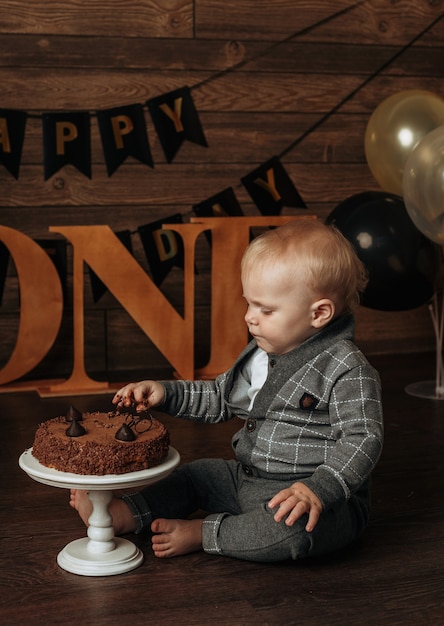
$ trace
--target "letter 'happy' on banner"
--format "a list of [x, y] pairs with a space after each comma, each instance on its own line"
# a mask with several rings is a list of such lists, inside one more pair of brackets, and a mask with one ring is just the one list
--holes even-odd
[[153, 278], [154, 283], [159, 287], [174, 265], [184, 270], [184, 248], [182, 238], [174, 231], [162, 228], [162, 224], [173, 223], [183, 223], [183, 218], [181, 214], [176, 214], [167, 218], [149, 223], [138, 227], [138, 231]]
[[0, 161], [16, 180], [18, 179], [27, 115], [25, 112], [6, 109], [0, 109]]
[[46, 180], [67, 164], [71, 164], [87, 177], [91, 178], [91, 138], [89, 113], [85, 112], [81, 113], [46, 113], [42, 115], [44, 154], [44, 176]]
[[189, 87], [184, 87], [149, 100], [146, 103], [167, 161], [170, 164], [185, 139], [208, 148], [208, 146]]
[[299, 208], [306, 208], [305, 204], [287, 173], [277, 157], [272, 158], [241, 179], [244, 186], [263, 215], [278, 215], [284, 206]]
[[110, 177], [126, 159], [130, 156], [151, 167], [154, 166], [150, 149], [143, 106], [139, 104], [135, 104], [96, 112], [108, 174]]

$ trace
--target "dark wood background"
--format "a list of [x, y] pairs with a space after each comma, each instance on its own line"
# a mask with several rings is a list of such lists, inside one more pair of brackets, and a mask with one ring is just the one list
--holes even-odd
[[[444, 19], [430, 26], [443, 12], [443, 0], [367, 0], [335, 19], [330, 16], [357, 3], [347, 0], [283, 0], [278, 3], [241, 0], [104, 1], [92, 4], [84, 0], [71, 1], [6, 0], [0, 4], [0, 107], [29, 112], [18, 181], [0, 166], [0, 224], [14, 228], [35, 239], [52, 237], [47, 228], [52, 225], [108, 224], [114, 231], [129, 229], [135, 233], [138, 226], [179, 213], [188, 218], [193, 205], [228, 187], [233, 187], [246, 215], [258, 213], [239, 179], [294, 142], [326, 115], [326, 119], [281, 159], [310, 212], [324, 219], [342, 200], [361, 191], [380, 190], [367, 165], [364, 150], [364, 133], [371, 113], [388, 96], [407, 89], [424, 89], [444, 97]], [[44, 181], [41, 114], [48, 111], [91, 111], [138, 103], [186, 85], [190, 87], [210, 147], [184, 144], [171, 165], [166, 162], [148, 114], [146, 120], [155, 166], [154, 170], [129, 158], [111, 178], [107, 175], [96, 119], [92, 118], [92, 180], [68, 165], [48, 180]], [[168, 369], [168, 364], [109, 293], [94, 304], [86, 273], [86, 365], [89, 373], [114, 373]], [[384, 312], [361, 308], [357, 320], [357, 342], [369, 354], [433, 350], [435, 338], [426, 305], [410, 311]], [[209, 289], [210, 265], [208, 248], [203, 241], [198, 259], [196, 314], [196, 366], [205, 365], [209, 344]], [[64, 318], [58, 339], [45, 360], [29, 375], [36, 378], [69, 375], [72, 366], [71, 291], [69, 281]], [[0, 367], [7, 362], [14, 346], [19, 318], [19, 295], [15, 268], [10, 263], [0, 315]], [[165, 295], [180, 305], [181, 270], [175, 268], [162, 286]], [[136, 233], [132, 243], [139, 263], [150, 273]], [[354, 96], [330, 116], [338, 103], [356, 90]]]

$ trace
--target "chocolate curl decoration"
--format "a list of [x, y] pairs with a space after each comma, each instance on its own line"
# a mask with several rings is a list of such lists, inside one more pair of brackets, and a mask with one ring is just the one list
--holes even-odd
[[[128, 414], [125, 417], [125, 421], [116, 433], [115, 438], [122, 441], [134, 441], [137, 437], [136, 433], [141, 434], [148, 431], [152, 426], [152, 415], [143, 413], [140, 416]], [[143, 426], [143, 422], [148, 422], [148, 425]]]
[[[126, 423], [130, 428], [134, 428], [137, 433], [141, 434], [151, 429], [152, 425], [152, 416], [148, 411], [143, 411], [136, 415], [126, 414]], [[148, 422], [148, 425], [143, 426], [143, 422]]]
[[[138, 434], [142, 434], [150, 430], [152, 426], [152, 418], [151, 414], [143, 411], [140, 415], [136, 416], [132, 416], [132, 420], [129, 424], [130, 426], [135, 428], [135, 430]], [[143, 422], [148, 422], [148, 425], [143, 425]]]

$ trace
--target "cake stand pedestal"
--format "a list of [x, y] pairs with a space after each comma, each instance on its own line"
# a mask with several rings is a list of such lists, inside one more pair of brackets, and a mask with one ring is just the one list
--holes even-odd
[[170, 447], [168, 455], [164, 462], [153, 468], [125, 474], [116, 474], [100, 476], [90, 475], [82, 475], [54, 470], [40, 464], [32, 454], [32, 448], [27, 450], [20, 456], [19, 465], [32, 479], [51, 486], [70, 489], [81, 489], [87, 491], [93, 507], [92, 513], [88, 521], [87, 537], [75, 540], [66, 545], [56, 558], [60, 567], [72, 573], [88, 576], [106, 576], [124, 573], [138, 567], [143, 562], [143, 553], [129, 540], [115, 536], [108, 508], [113, 496], [113, 490], [145, 486], [158, 481], [167, 476], [179, 463], [180, 455], [174, 448]]

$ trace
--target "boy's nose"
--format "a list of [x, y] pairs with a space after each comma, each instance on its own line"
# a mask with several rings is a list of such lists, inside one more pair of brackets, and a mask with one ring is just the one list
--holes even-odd
[[253, 325], [257, 323], [254, 317], [250, 311], [247, 311], [247, 312], [244, 317], [245, 322], [249, 325]]

